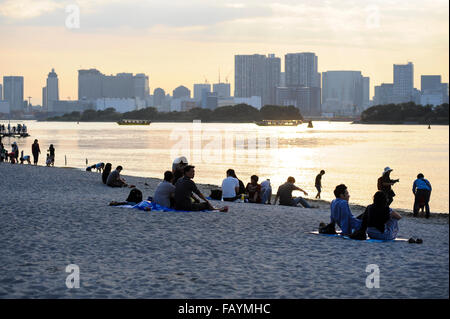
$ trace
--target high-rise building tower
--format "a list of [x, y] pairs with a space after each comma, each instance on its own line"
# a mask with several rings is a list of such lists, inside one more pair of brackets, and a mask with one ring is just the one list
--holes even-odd
[[230, 98], [230, 84], [228, 83], [217, 83], [213, 84], [213, 92], [216, 93], [217, 93], [219, 99], [226, 99]]
[[0, 100], [3, 100], [3, 88], [1, 83], [0, 86]]
[[394, 102], [397, 103], [403, 103], [407, 102], [414, 101], [414, 72], [413, 63], [409, 62], [405, 65], [399, 64], [394, 64], [393, 68], [394, 78], [393, 88]]
[[24, 78], [21, 76], [3, 76], [4, 96], [4, 100], [9, 102], [11, 112], [18, 111], [24, 111]]
[[57, 74], [55, 72], [53, 68], [52, 70], [48, 75], [46, 83], [46, 104], [48, 112], [53, 112], [53, 102], [55, 101], [59, 101], [59, 87]]
[[252, 55], [235, 55], [235, 97], [239, 98], [244, 97], [260, 96], [262, 100], [262, 105], [271, 104], [275, 104], [276, 100], [275, 97], [276, 87], [279, 86], [280, 78], [280, 71], [281, 63], [280, 59], [271, 54], [267, 57], [263, 55], [256, 54]]
[[203, 100], [202, 99], [202, 92], [204, 91], [208, 93], [212, 92], [211, 91], [211, 84], [207, 83], [202, 83], [200, 84], [194, 84], [193, 88], [194, 90], [194, 100], [199, 101]]
[[290, 53], [285, 55], [285, 82], [287, 87], [320, 87], [320, 74], [318, 71], [318, 58], [314, 53], [307, 52], [303, 53]]

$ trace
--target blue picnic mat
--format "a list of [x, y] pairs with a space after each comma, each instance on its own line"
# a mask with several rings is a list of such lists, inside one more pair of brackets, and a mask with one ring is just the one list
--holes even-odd
[[[159, 205], [155, 203], [145, 200], [141, 202], [133, 206], [134, 205], [124, 205], [118, 206], [116, 207], [127, 208], [133, 208], [146, 211], [145, 210], [149, 208], [153, 211], [170, 212], [189, 212], [187, 211], [183, 211], [177, 210]], [[207, 210], [203, 210], [199, 212], [210, 212]]]
[[[397, 238], [393, 240], [384, 240], [374, 239], [358, 240], [356, 241], [372, 242], [376, 243], [389, 242], [407, 242], [408, 240], [409, 239], [401, 238]], [[336, 237], [344, 239], [352, 240], [356, 240], [357, 239], [352, 239], [349, 237], [345, 235], [341, 235], [340, 231], [336, 234], [322, 234], [317, 231], [311, 231], [313, 232], [309, 232], [309, 234], [319, 235], [323, 236], [332, 237]]]

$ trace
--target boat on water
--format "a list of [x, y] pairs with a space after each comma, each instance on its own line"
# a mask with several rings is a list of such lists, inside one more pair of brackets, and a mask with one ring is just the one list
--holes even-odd
[[150, 125], [151, 121], [150, 120], [146, 120], [128, 119], [124, 119], [119, 121], [118, 120], [117, 124], [122, 125]]
[[255, 124], [259, 126], [297, 126], [303, 123], [302, 122], [301, 120], [262, 120], [260, 121], [256, 121]]

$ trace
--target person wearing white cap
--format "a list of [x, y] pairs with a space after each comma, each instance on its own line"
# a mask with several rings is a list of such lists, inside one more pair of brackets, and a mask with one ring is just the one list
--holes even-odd
[[390, 173], [394, 170], [389, 167], [385, 167], [381, 177], [379, 178], [378, 179], [377, 186], [378, 190], [384, 192], [387, 198], [388, 203], [388, 207], [393, 202], [393, 198], [395, 195], [394, 190], [393, 192], [392, 187], [395, 183], [399, 182], [399, 179], [393, 180], [390, 177]]
[[175, 184], [179, 178], [183, 177], [184, 173], [183, 174], [184, 166], [185, 168], [188, 164], [188, 162], [185, 156], [182, 156], [177, 158], [173, 161], [172, 168], [172, 172], [174, 175], [173, 181], [172, 184], [175, 185]]

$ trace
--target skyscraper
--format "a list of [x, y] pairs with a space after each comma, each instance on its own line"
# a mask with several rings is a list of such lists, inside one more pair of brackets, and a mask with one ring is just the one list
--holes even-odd
[[441, 75], [421, 75], [421, 93], [420, 104], [425, 105], [439, 105], [444, 103], [448, 103], [448, 84], [441, 82]]
[[366, 97], [368, 100], [368, 92], [364, 91], [364, 78], [360, 71], [328, 71], [322, 73], [322, 107], [325, 112], [332, 112], [341, 115], [355, 115], [361, 112], [364, 108], [364, 97], [366, 93]]
[[211, 84], [207, 83], [204, 83], [200, 84], [194, 84], [193, 88], [194, 90], [194, 100], [199, 101], [203, 100], [202, 99], [202, 92], [204, 91], [210, 93], [211, 91]]
[[0, 100], [3, 100], [3, 88], [1, 83], [0, 86]]
[[165, 99], [165, 91], [161, 88], [156, 88], [153, 93], [154, 100], [154, 106], [156, 107], [160, 107], [164, 105]]
[[384, 105], [393, 103], [393, 84], [391, 83], [383, 83], [379, 86], [375, 86], [375, 92], [373, 100], [373, 104], [376, 105]]
[[318, 58], [314, 53], [307, 52], [303, 53], [290, 53], [285, 55], [285, 82], [287, 87], [320, 87], [320, 74], [318, 71]]
[[279, 84], [280, 80], [280, 71], [281, 63], [280, 59], [271, 54], [267, 57], [264, 55], [255, 54], [253, 55], [235, 55], [235, 97], [239, 98], [244, 97], [260, 96], [262, 100], [262, 105], [271, 104], [275, 104], [276, 96], [275, 97], [276, 88]]
[[55, 101], [59, 101], [59, 87], [57, 74], [55, 72], [53, 68], [52, 70], [48, 75], [46, 83], [46, 104], [48, 112], [53, 112], [53, 102]]
[[119, 73], [115, 75], [105, 75], [95, 69], [91, 69], [87, 70], [78, 70], [78, 99], [96, 100], [103, 98], [117, 98], [121, 99], [138, 98], [143, 100], [149, 96], [149, 79], [145, 74], [141, 73], [134, 75], [131, 73]]
[[414, 72], [413, 63], [409, 62], [405, 65], [399, 64], [394, 64], [393, 68], [394, 76], [393, 90], [394, 100], [395, 103], [403, 103], [407, 102], [414, 101]]
[[217, 83], [213, 84], [213, 92], [218, 94], [218, 98], [221, 99], [226, 99], [230, 98], [231, 95], [230, 90], [230, 84], [228, 83]]
[[11, 112], [18, 111], [24, 111], [24, 78], [21, 76], [3, 76], [4, 95], [4, 99], [9, 102]]

